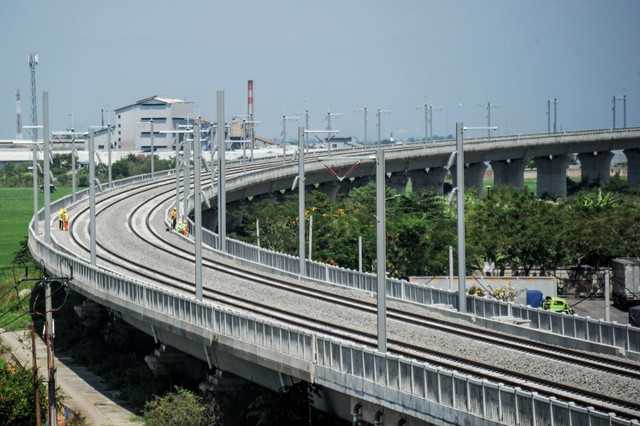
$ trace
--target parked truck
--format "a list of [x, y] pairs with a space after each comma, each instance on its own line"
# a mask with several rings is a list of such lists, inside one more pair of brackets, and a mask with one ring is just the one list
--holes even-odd
[[640, 258], [619, 258], [612, 261], [613, 300], [616, 306], [625, 309], [635, 305], [640, 304]]

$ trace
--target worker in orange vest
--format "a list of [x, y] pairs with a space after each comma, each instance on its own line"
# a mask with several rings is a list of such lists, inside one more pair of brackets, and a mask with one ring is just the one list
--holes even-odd
[[175, 207], [173, 207], [171, 214], [172, 225], [171, 229], [173, 230], [176, 229], [177, 219], [177, 208]]
[[183, 221], [182, 231], [182, 235], [187, 236], [188, 232], [189, 232], [189, 228], [186, 220]]
[[64, 223], [63, 217], [65, 209], [61, 207], [59, 210], [58, 218], [59, 224], [59, 230], [63, 230], [64, 228]]
[[63, 216], [63, 225], [64, 231], [68, 231], [69, 223], [69, 214], [67, 209], [64, 209]]

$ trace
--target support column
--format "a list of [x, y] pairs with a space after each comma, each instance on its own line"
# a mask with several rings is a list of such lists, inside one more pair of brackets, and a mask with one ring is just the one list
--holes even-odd
[[428, 168], [423, 171], [421, 170], [417, 170], [409, 171], [408, 174], [412, 181], [412, 186], [414, 193], [423, 190], [427, 187], [434, 188], [435, 192], [441, 195], [444, 193], [444, 182], [447, 172], [446, 168], [440, 167]]
[[566, 171], [569, 160], [568, 156], [564, 155], [554, 156], [537, 157], [533, 159], [537, 170], [537, 196], [541, 196], [546, 195], [564, 197], [567, 195], [566, 177]]
[[630, 149], [623, 151], [627, 159], [627, 178], [629, 186], [636, 186], [640, 185], [640, 149]]
[[334, 181], [329, 181], [331, 182], [321, 183], [317, 189], [322, 192], [328, 195], [332, 201], [336, 201], [337, 199], [337, 195], [340, 188], [340, 184]]
[[577, 154], [581, 168], [581, 182], [587, 184], [595, 184], [608, 182], [610, 175], [610, 169], [611, 161], [614, 155], [611, 151], [603, 151], [602, 152], [584, 153]]
[[517, 188], [524, 188], [524, 173], [527, 163], [527, 159], [511, 159], [499, 161], [491, 162], [491, 166], [494, 173], [494, 186], [504, 185], [513, 186]]
[[401, 194], [405, 194], [406, 190], [407, 182], [408, 184], [409, 177], [407, 173], [394, 173], [387, 179], [386, 184], [394, 189]]
[[[464, 186], [467, 191], [475, 191], [477, 195], [482, 196], [484, 189], [483, 180], [485, 172], [488, 166], [483, 162], [477, 163], [470, 164], [464, 168]], [[454, 187], [457, 187], [457, 176], [452, 174], [453, 182]]]

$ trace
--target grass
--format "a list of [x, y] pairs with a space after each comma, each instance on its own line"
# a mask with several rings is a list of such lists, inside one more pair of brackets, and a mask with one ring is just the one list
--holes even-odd
[[[12, 272], [11, 261], [14, 254], [19, 248], [19, 242], [28, 236], [28, 229], [29, 223], [33, 216], [33, 192], [32, 188], [0, 188], [0, 199], [2, 203], [3, 214], [0, 215], [0, 277], [5, 277]], [[61, 198], [71, 193], [71, 188], [59, 188], [55, 193], [51, 194], [51, 201]], [[44, 199], [43, 194], [39, 192], [39, 208], [43, 207]]]
[[[14, 188], [0, 187], [0, 199], [2, 203], [3, 213], [0, 218], [0, 327], [11, 330], [19, 329], [25, 326], [30, 320], [30, 316], [26, 314], [30, 298], [25, 293], [20, 301], [19, 291], [26, 289], [31, 290], [36, 283], [29, 282], [17, 285], [16, 281], [22, 277], [23, 270], [15, 270], [15, 275], [11, 264], [15, 253], [20, 249], [20, 243], [28, 234], [29, 223], [33, 216], [33, 188]], [[71, 193], [71, 188], [62, 188], [51, 195], [51, 201], [56, 200]], [[44, 195], [39, 193], [39, 209], [43, 206]]]

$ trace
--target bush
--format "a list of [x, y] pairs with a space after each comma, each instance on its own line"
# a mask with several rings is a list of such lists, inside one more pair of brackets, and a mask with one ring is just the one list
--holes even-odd
[[192, 392], [183, 388], [176, 387], [174, 391], [168, 393], [161, 397], [157, 396], [145, 405], [144, 414], [145, 425], [152, 426], [205, 426], [221, 424], [221, 417], [216, 406], [212, 403], [205, 403], [202, 399]]
[[[0, 421], [2, 424], [21, 425], [31, 425], [36, 423], [35, 412], [35, 398], [33, 388], [33, 374], [31, 370], [27, 370], [13, 365], [0, 358]], [[42, 418], [46, 418], [46, 390], [42, 380], [39, 380], [40, 406], [40, 410]]]

